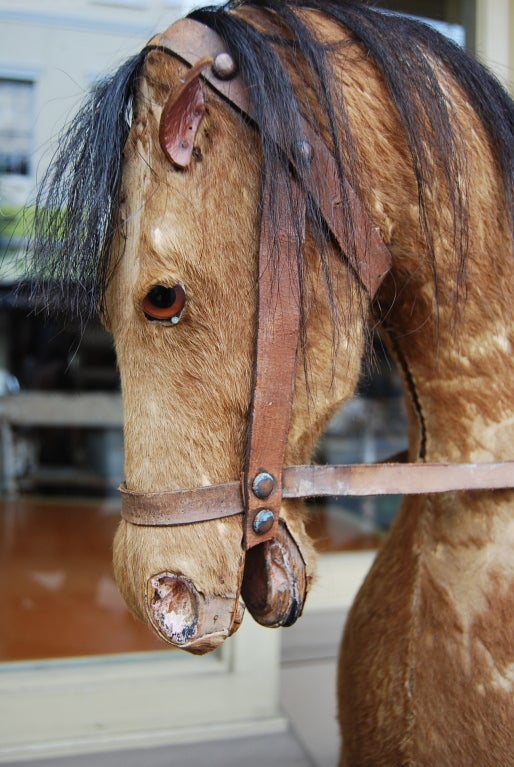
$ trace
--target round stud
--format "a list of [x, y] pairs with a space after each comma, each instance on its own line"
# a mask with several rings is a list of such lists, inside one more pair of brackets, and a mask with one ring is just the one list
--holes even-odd
[[252, 527], [256, 535], [263, 535], [268, 532], [272, 528], [275, 521], [275, 517], [273, 511], [266, 509], [261, 509], [256, 515], [253, 521]]
[[252, 491], [256, 497], [262, 500], [267, 499], [272, 493], [275, 487], [275, 479], [269, 472], [262, 472], [257, 474], [252, 484]]
[[226, 52], [221, 52], [215, 56], [212, 67], [212, 71], [217, 78], [224, 80], [232, 78], [236, 73], [237, 68], [234, 60], [230, 54]]

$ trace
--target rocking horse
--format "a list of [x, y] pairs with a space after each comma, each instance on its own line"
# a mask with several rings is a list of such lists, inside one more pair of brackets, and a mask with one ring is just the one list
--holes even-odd
[[[168, 642], [197, 654], [213, 650], [238, 628], [245, 608], [264, 626], [288, 626], [300, 616], [315, 569], [315, 550], [305, 531], [303, 497], [327, 494], [405, 493], [403, 505], [350, 612], [342, 644], [338, 687], [344, 766], [514, 765], [514, 449], [513, 104], [497, 82], [461, 49], [421, 23], [350, 0], [243, 0], [196, 11], [167, 29], [95, 90], [68, 130], [40, 191], [31, 251], [35, 301], [68, 306], [85, 318], [98, 311], [115, 342], [124, 399], [126, 482], [122, 489], [122, 519], [115, 541], [114, 564], [118, 585], [130, 609]], [[354, 392], [373, 329], [380, 332], [402, 375], [410, 421], [407, 464], [341, 467], [309, 466], [314, 445], [333, 412]]]

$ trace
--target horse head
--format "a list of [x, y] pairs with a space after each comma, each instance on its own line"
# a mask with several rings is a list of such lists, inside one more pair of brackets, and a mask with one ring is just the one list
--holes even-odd
[[[132, 123], [125, 148], [116, 234], [110, 249], [112, 268], [102, 317], [114, 337], [121, 378], [124, 404], [126, 486], [135, 509], [150, 494], [237, 482], [245, 468], [256, 350], [258, 285], [263, 279], [258, 260], [262, 213], [262, 176], [260, 139], [255, 127], [185, 65], [161, 47], [158, 39], [140, 73]], [[117, 582], [130, 608], [169, 642], [197, 653], [212, 649], [237, 628], [242, 619], [241, 592], [253, 616], [266, 626], [294, 623], [302, 609], [314, 565], [314, 550], [306, 535], [301, 502], [292, 500], [281, 503], [281, 520], [272, 538], [245, 551], [242, 515], [182, 525], [151, 526], [122, 520], [115, 540], [114, 559]], [[283, 458], [286, 466], [308, 462], [318, 435], [338, 404], [353, 392], [359, 372], [365, 330], [357, 321], [346, 339], [334, 336], [333, 312], [343, 315], [347, 301], [362, 302], [362, 289], [332, 248], [326, 255], [327, 266], [338, 286], [339, 306], [334, 306], [330, 292], [324, 289], [313, 234], [307, 233], [301, 295], [292, 297], [304, 307], [301, 347], [293, 381], [294, 401]], [[192, 147], [185, 161], [174, 156], [170, 145], [183, 143], [184, 132]], [[278, 355], [265, 375], [281, 381], [283, 360]], [[263, 417], [274, 427], [272, 407]], [[198, 109], [196, 126], [188, 115]], [[275, 269], [272, 254], [267, 270]], [[166, 511], [166, 496], [160, 506]]]

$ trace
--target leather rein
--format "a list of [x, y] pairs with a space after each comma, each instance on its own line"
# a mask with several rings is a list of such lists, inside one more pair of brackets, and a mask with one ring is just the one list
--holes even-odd
[[[312, 198], [339, 248], [372, 300], [391, 265], [391, 256], [353, 189], [346, 187], [352, 215], [352, 235], [347, 233], [339, 213], [340, 183], [335, 160], [325, 144], [306, 121], [300, 121], [304, 138], [292, 147], [280, 147], [289, 159], [291, 173], [281, 165], [274, 168], [273, 178], [264, 179], [258, 274], [258, 315], [252, 403], [250, 410], [247, 454], [242, 480], [187, 490], [135, 493], [121, 486], [122, 517], [132, 524], [154, 526], [184, 525], [243, 514], [245, 550], [277, 536], [282, 499], [328, 496], [354, 496], [437, 493], [458, 490], [488, 490], [514, 487], [514, 461], [473, 464], [386, 463], [337, 466], [283, 466], [291, 419], [300, 323], [300, 285], [298, 254], [302, 254], [305, 223], [306, 195]], [[247, 89], [222, 39], [208, 27], [191, 19], [183, 19], [150, 41], [147, 50], [160, 50], [172, 55], [192, 67], [181, 92], [167, 103], [162, 112], [173, 129], [167, 131], [161, 118], [160, 142], [163, 150], [173, 164], [186, 169], [193, 151], [194, 136], [203, 112], [200, 76], [237, 111], [255, 123]], [[181, 100], [195, 105], [186, 120], [173, 114]], [[301, 177], [306, 189], [297, 181], [294, 172], [302, 162], [309, 164], [309, 172]], [[358, 255], [352, 260], [347, 258], [350, 235]], [[291, 199], [286, 191], [293, 186]], [[271, 198], [271, 183], [276, 191]], [[189, 89], [195, 89], [193, 100]]]

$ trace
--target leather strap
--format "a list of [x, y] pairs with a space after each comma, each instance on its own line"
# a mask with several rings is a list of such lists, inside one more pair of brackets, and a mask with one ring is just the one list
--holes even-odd
[[[245, 550], [277, 536], [282, 499], [282, 471], [289, 432], [296, 372], [296, 358], [300, 327], [301, 303], [299, 272], [305, 241], [305, 193], [284, 165], [277, 163], [275, 167], [267, 170], [263, 188], [258, 268], [258, 305], [253, 390], [249, 421], [247, 453], [243, 481], [243, 492], [245, 509], [243, 542]], [[171, 46], [170, 33], [184, 46], [191, 39], [198, 44], [195, 55], [187, 58], [192, 67], [181, 88], [169, 97], [161, 117], [161, 146], [175, 166], [187, 167], [192, 149], [191, 142], [187, 141], [187, 153], [182, 151], [184, 124], [188, 133], [197, 133], [193, 114], [200, 102], [203, 114], [203, 102], [196, 90], [196, 75], [206, 70], [206, 63], [213, 62], [211, 72], [216, 72], [219, 53], [225, 54], [223, 44], [216, 34], [206, 50], [206, 28], [194, 22], [171, 27], [156, 43]], [[238, 108], [248, 108], [246, 89], [240, 88], [241, 78], [232, 76], [229, 81], [220, 81], [220, 87], [233, 97], [237, 90]], [[188, 495], [183, 494], [182, 514], [188, 515]], [[220, 500], [220, 494], [216, 492], [216, 506]]]
[[[336, 161], [327, 147], [305, 119], [301, 119], [302, 136], [312, 148], [311, 172], [302, 176], [302, 180], [307, 186], [306, 190], [315, 202], [341, 250], [372, 299], [391, 266], [391, 255], [382, 240], [379, 231], [372, 223], [360, 200], [348, 183], [339, 177]], [[216, 75], [216, 58], [226, 52], [227, 47], [221, 37], [207, 26], [187, 18], [175, 22], [163, 33], [150, 40], [146, 49], [159, 49], [172, 54], [192, 67], [207, 56], [214, 60], [214, 67], [203, 71], [202, 76], [216, 92], [255, 123], [247, 88], [241, 76], [237, 74], [229, 79], [224, 79]], [[341, 185], [344, 185], [351, 213], [351, 226], [347, 229], [345, 225], [346, 216], [341, 214]], [[281, 147], [294, 166], [297, 154], [292, 147]], [[258, 126], [260, 131], [265, 130], [265, 126]]]
[[481, 490], [510, 489], [514, 488], [514, 461], [458, 464], [438, 463], [401, 463], [361, 464], [342, 466], [310, 466], [290, 467], [284, 470], [286, 477], [284, 481], [284, 497], [301, 498], [328, 496], [411, 495], [437, 493], [464, 490]]
[[222, 484], [213, 485], [197, 490], [185, 490], [144, 493], [129, 491], [124, 483], [120, 487], [122, 506], [121, 514], [124, 519], [134, 524], [143, 525], [179, 525], [200, 522], [237, 515], [243, 512], [241, 486], [239, 482], [233, 482]]
[[[298, 259], [302, 257], [305, 233], [305, 198], [298, 184], [285, 176], [289, 172], [278, 166], [272, 176], [265, 179], [260, 238], [259, 262], [257, 338], [255, 355], [253, 395], [249, 423], [249, 435], [243, 483], [245, 510], [244, 540], [246, 549], [275, 537], [279, 519], [282, 496], [282, 473], [289, 432], [296, 372], [296, 360], [300, 326], [300, 308], [301, 304]], [[292, 187], [292, 199], [288, 193], [288, 187]]]
[[[430, 464], [426, 463], [402, 464], [365, 464], [334, 466], [296, 466], [283, 468], [283, 498], [293, 498], [363, 496], [398, 494], [412, 495], [472, 490], [514, 489], [514, 461], [461, 464]], [[185, 491], [172, 491], [149, 494], [132, 493], [122, 486], [122, 515], [127, 521], [141, 525], [180, 525], [243, 513], [243, 502], [240, 482], [222, 484]]]

